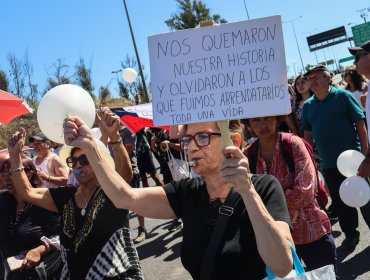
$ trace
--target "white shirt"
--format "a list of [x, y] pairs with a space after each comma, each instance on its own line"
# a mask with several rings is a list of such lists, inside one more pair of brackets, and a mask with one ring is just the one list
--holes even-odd
[[363, 112], [367, 111], [366, 110], [362, 105], [361, 100], [362, 92], [358, 90], [357, 90], [353, 92], [352, 93], [356, 99], [360, 106]]

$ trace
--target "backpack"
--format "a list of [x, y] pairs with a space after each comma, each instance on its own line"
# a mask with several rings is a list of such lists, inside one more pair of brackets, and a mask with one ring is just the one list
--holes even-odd
[[[328, 195], [325, 188], [324, 184], [319, 180], [318, 171], [316, 163], [312, 146], [308, 142], [301, 138], [309, 154], [315, 169], [316, 174], [318, 182], [317, 184], [317, 188], [315, 191], [315, 197], [320, 207], [324, 209], [328, 202]], [[290, 138], [294, 135], [290, 133], [280, 133], [280, 147], [283, 159], [288, 168], [290, 173], [295, 173], [295, 169], [292, 149], [290, 143]], [[248, 157], [249, 163], [250, 172], [255, 175], [256, 171], [258, 152], [258, 138], [246, 151], [246, 156]]]

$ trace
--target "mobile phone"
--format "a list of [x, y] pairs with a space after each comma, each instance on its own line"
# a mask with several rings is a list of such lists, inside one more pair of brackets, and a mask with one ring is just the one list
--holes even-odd
[[25, 255], [24, 254], [21, 254], [7, 258], [7, 262], [9, 266], [10, 271], [14, 271], [18, 270], [22, 267], [23, 261], [25, 257]]

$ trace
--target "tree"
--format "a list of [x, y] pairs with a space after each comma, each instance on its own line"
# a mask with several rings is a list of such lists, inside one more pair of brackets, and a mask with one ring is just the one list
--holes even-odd
[[149, 101], [146, 97], [146, 96], [144, 92], [144, 88], [142, 83], [139, 83], [137, 87], [137, 94], [138, 94], [140, 98], [138, 99], [142, 102], [140, 103], [148, 103]]
[[120, 81], [117, 81], [117, 82], [119, 89], [119, 94], [120, 96], [129, 100], [130, 100], [129, 91], [125, 85], [125, 84]]
[[46, 89], [44, 92], [44, 94], [49, 90], [54, 87], [58, 85], [65, 84], [69, 84], [70, 82], [70, 77], [67, 75], [70, 67], [66, 64], [64, 63], [62, 59], [59, 58], [55, 64], [54, 62], [50, 68], [52, 72], [51, 74], [48, 70], [46, 71], [49, 76], [47, 79], [47, 84], [48, 84]]
[[10, 52], [7, 57], [9, 64], [10, 68], [9, 72], [10, 72], [11, 81], [13, 85], [14, 88], [11, 89], [12, 93], [18, 97], [23, 99], [24, 95], [25, 83], [25, 78], [23, 64], [22, 60], [18, 58], [14, 54]]
[[79, 85], [87, 91], [95, 101], [96, 97], [93, 92], [94, 91], [94, 87], [92, 83], [91, 74], [91, 70], [88, 68], [86, 66], [83, 58], [80, 58], [79, 62], [77, 63], [75, 67], [76, 73], [76, 81], [78, 85]]
[[111, 98], [111, 94], [110, 90], [106, 87], [101, 86], [99, 90], [99, 93], [100, 105], [104, 105], [107, 99]]
[[164, 21], [171, 30], [179, 30], [191, 28], [195, 28], [200, 22], [204, 20], [211, 19], [216, 23], [225, 23], [228, 22], [217, 14], [213, 15], [210, 14], [210, 9], [206, 7], [206, 6], [202, 1], [198, 1], [194, 0], [193, 1], [187, 0], [176, 0], [178, 7], [178, 13], [174, 14], [168, 20]]
[[0, 89], [8, 92], [9, 90], [9, 81], [5, 71], [4, 71], [0, 69]]
[[33, 71], [33, 67], [30, 61], [29, 56], [27, 51], [24, 58], [23, 66], [24, 68], [24, 72], [26, 80], [28, 91], [26, 94], [25, 99], [32, 104], [34, 104], [37, 102], [38, 96], [38, 85], [33, 83], [32, 81]]
[[[120, 81], [117, 75], [117, 83], [119, 87], [119, 93], [121, 97], [124, 97], [130, 100], [134, 100], [134, 95], [139, 94], [142, 98], [141, 99], [143, 103], [150, 102], [145, 97], [144, 91], [140, 75], [136, 82], [131, 83], [123, 82]], [[125, 61], [121, 62], [121, 68], [123, 69], [128, 68], [132, 68], [136, 70], [139, 74], [138, 64], [136, 58], [132, 57], [129, 57], [129, 55], [126, 55]], [[144, 79], [147, 80], [147, 75], [144, 75]], [[145, 68], [142, 64], [143, 73]]]

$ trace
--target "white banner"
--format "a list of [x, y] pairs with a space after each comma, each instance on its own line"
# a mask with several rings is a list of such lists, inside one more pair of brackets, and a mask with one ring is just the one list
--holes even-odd
[[265, 18], [185, 30], [152, 36], [148, 38], [150, 61], [153, 113], [155, 125], [169, 125], [255, 117], [287, 114], [291, 112], [290, 98], [287, 86], [287, 73], [281, 19], [280, 15]]

